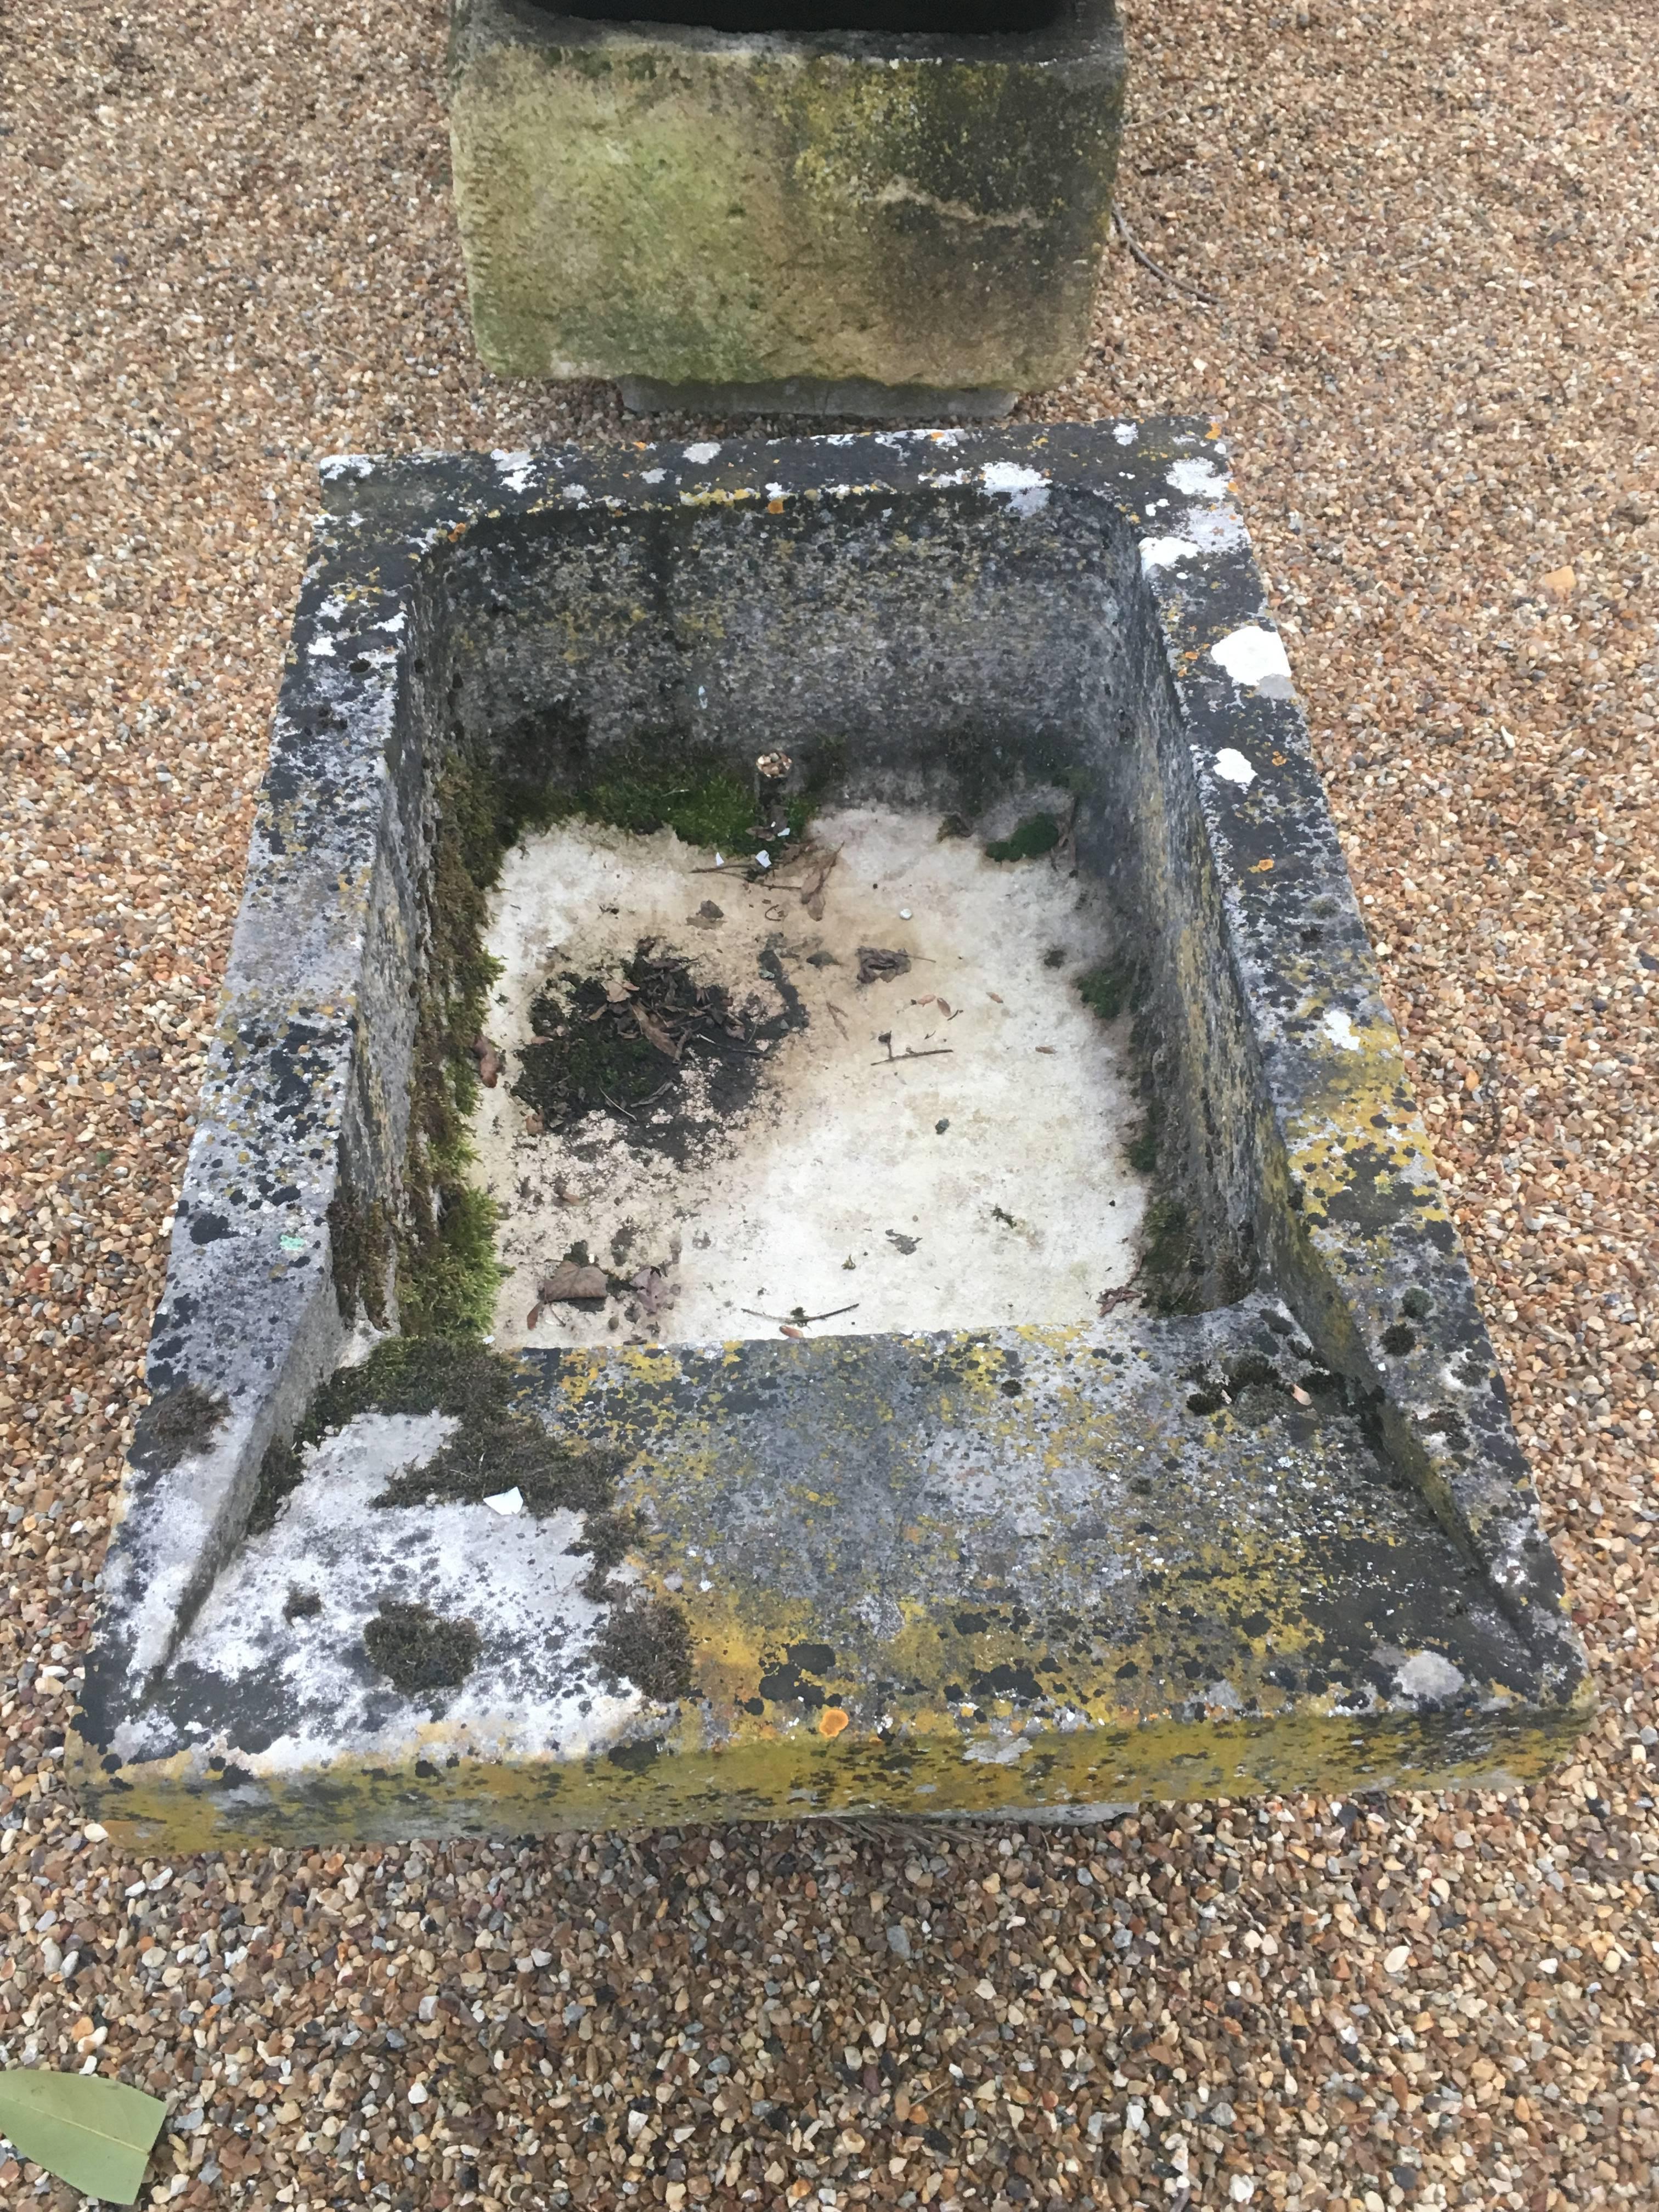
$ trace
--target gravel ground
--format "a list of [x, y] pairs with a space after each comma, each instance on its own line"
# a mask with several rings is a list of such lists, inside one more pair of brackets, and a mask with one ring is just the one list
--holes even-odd
[[[186, 2204], [890, 2203], [982, 2211], [1041, 2201], [1327, 2208], [1655, 2202], [1656, 1580], [1654, 1127], [1656, 551], [1654, 241], [1659, 230], [1650, 8], [1639, 0], [1236, 7], [1162, 0], [1131, 27], [1137, 87], [1123, 205], [1146, 252], [1222, 303], [1211, 308], [1112, 252], [1089, 372], [1031, 411], [1062, 416], [1208, 406], [1225, 424], [1358, 877], [1605, 1698], [1576, 1763], [1529, 1795], [1162, 1808], [1090, 1835], [836, 1826], [138, 1864], [61, 1801], [54, 1771], [163, 1253], [321, 452], [619, 435], [613, 395], [503, 388], [472, 359], [446, 185], [438, 0], [334, 8], [13, 0], [0, 18], [5, 589], [0, 622], [0, 1461], [11, 1601], [0, 1621], [0, 2062], [94, 2063], [168, 2098], [155, 2197]], [[0, 2162], [8, 2203], [67, 2194]]]

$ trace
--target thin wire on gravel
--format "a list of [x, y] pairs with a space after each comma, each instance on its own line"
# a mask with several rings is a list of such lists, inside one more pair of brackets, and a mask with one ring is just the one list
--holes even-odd
[[[1157, 1808], [1094, 1833], [811, 1826], [136, 1863], [62, 1801], [57, 1765], [141, 1365], [322, 452], [632, 436], [609, 390], [502, 386], [471, 353], [447, 185], [439, 0], [338, 8], [14, 1], [0, 17], [5, 248], [0, 668], [0, 1533], [9, 1602], [0, 1623], [0, 2063], [94, 2063], [168, 2099], [154, 2196], [184, 2205], [924, 2204], [947, 2212], [1044, 2203], [1364, 2209], [1653, 2203], [1656, 1820], [1655, 1066], [1656, 249], [1659, 223], [1651, 11], [1637, 0], [1248, 9], [1168, 0], [1136, 15], [1123, 209], [1148, 258], [1222, 304], [1207, 309], [1112, 246], [1087, 373], [1028, 410], [1040, 418], [1209, 409], [1228, 434], [1354, 869], [1595, 1665], [1602, 1715], [1551, 1784], [1502, 1796]], [[6, 2201], [70, 2201], [56, 2183], [2, 2161]]]

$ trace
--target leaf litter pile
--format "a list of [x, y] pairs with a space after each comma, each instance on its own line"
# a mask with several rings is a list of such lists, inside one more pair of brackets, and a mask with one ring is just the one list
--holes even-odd
[[683, 1165], [698, 1140], [750, 1106], [769, 1050], [808, 1019], [799, 995], [786, 977], [775, 945], [769, 945], [759, 957], [759, 971], [782, 1000], [781, 1012], [769, 1014], [756, 994], [738, 1003], [723, 986], [696, 981], [689, 960], [647, 937], [612, 978], [566, 972], [548, 982], [531, 1003], [532, 1042], [520, 1049], [514, 1093], [549, 1133], [569, 1134], [591, 1115], [607, 1113], [621, 1122], [625, 1140], [635, 1150], [664, 1152]]

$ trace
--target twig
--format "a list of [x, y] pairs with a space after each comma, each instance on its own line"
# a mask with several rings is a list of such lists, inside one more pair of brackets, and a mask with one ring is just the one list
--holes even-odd
[[1156, 277], [1208, 306], [1218, 307], [1221, 304], [1218, 299], [1170, 272], [1152, 258], [1136, 240], [1120, 209], [1115, 205], [1113, 210], [1114, 223], [1133, 258]]
[[890, 1053], [884, 1061], [868, 1064], [879, 1067], [901, 1065], [907, 1061], [937, 1056], [946, 1056], [953, 1054], [953, 1048], [946, 1047], [916, 1051], [908, 1048], [903, 1054], [896, 1055]]
[[1141, 1276], [1144, 1261], [1138, 1261], [1133, 1273], [1126, 1283], [1103, 1291], [1097, 1297], [1097, 1310], [1103, 1318], [1136, 1295], [1136, 1286]]
[[860, 1302], [854, 1302], [848, 1306], [815, 1316], [806, 1315], [797, 1310], [787, 1316], [780, 1316], [762, 1313], [755, 1310], [740, 1310], [746, 1316], [764, 1319], [780, 1325], [808, 1326], [842, 1316], [857, 1309]]

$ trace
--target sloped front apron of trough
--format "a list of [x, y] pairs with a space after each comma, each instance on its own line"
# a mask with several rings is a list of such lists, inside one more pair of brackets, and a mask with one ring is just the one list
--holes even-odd
[[[508, 376], [621, 379], [629, 406], [939, 419], [1006, 414], [1018, 392], [1060, 382], [1082, 363], [1097, 270], [1106, 242], [1122, 112], [1123, 47], [1111, 0], [1070, 0], [963, 11], [862, 0], [843, 9], [732, 5], [726, 0], [649, 8], [653, 21], [592, 20], [629, 13], [621, 4], [559, 10], [526, 0], [455, 0], [449, 58], [454, 188], [477, 342], [489, 366]], [[940, 31], [956, 13], [969, 35]]]
[[[1084, 1814], [1140, 1798], [1535, 1774], [1583, 1723], [1587, 1679], [1463, 1258], [1437, 1181], [1219, 443], [1200, 422], [1152, 423], [336, 462], [295, 626], [222, 1017], [186, 1179], [71, 1765], [100, 1818], [185, 1848], [242, 1836], [368, 1838], [819, 1812]], [[752, 763], [779, 749], [826, 800], [903, 799], [976, 816], [1022, 787], [1070, 793], [1069, 842], [1042, 860], [1101, 885], [1131, 934], [1163, 1174], [1189, 1231], [1179, 1294], [1069, 1325], [486, 1352], [392, 1335], [349, 1366], [415, 1293], [353, 1225], [405, 1217], [420, 1004], [431, 972], [440, 811], [459, 763], [546, 795], [638, 760]], [[313, 1447], [274, 1504], [260, 1481], [296, 1431]], [[480, 1495], [518, 1467], [527, 1510], [504, 1516]], [[453, 1376], [422, 1393], [407, 1378], [453, 1357]]]

